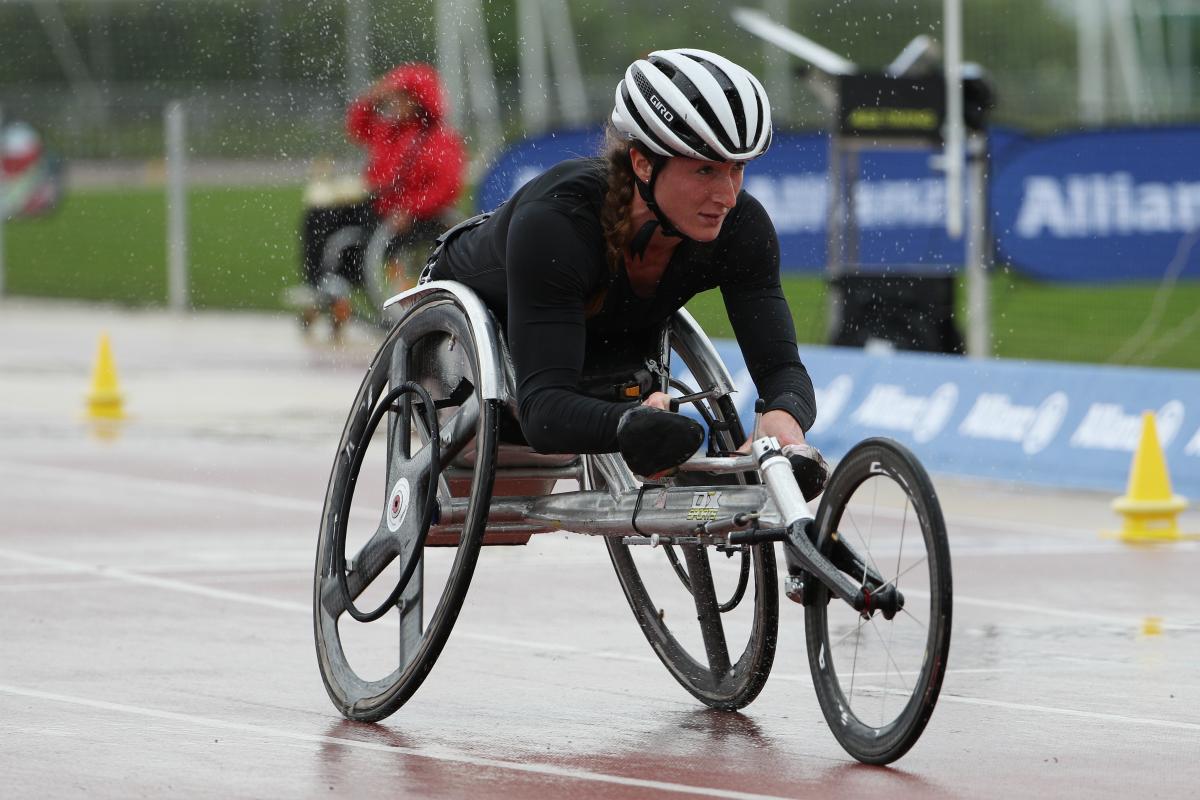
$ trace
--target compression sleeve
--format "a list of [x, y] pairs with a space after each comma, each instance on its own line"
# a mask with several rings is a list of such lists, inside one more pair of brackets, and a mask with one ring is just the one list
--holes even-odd
[[721, 291], [735, 335], [760, 398], [766, 401], [766, 410], [782, 409], [791, 414], [806, 432], [816, 420], [816, 403], [811, 379], [799, 356], [791, 313], [783, 294], [780, 279], [780, 253], [778, 239], [773, 226], [761, 205], [748, 194], [742, 201], [748, 205], [737, 221], [729, 247], [730, 268], [721, 285]]
[[567, 215], [544, 202], [526, 202], [514, 211], [509, 225], [506, 250], [508, 281], [508, 340], [515, 367], [520, 421], [525, 438], [534, 449], [547, 453], [580, 453], [611, 452], [617, 450], [616, 429], [621, 414], [634, 404], [603, 401], [578, 393], [586, 345], [585, 303], [593, 288], [585, 265], [595, 264], [595, 253], [589, 251], [587, 240]]

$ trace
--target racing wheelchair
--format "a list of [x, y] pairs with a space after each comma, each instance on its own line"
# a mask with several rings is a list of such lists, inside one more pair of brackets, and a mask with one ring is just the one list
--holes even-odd
[[301, 327], [307, 332], [321, 316], [328, 315], [334, 339], [338, 338], [341, 328], [353, 318], [386, 332], [395, 322], [395, 316], [384, 306], [388, 299], [416, 285], [427, 255], [438, 235], [462, 220], [456, 209], [447, 209], [429, 220], [414, 220], [407, 230], [398, 230], [393, 220], [382, 219], [354, 210], [368, 203], [372, 198], [360, 177], [347, 175], [332, 177], [323, 174], [310, 181], [304, 192], [305, 215], [341, 212], [350, 216], [329, 229], [320, 245], [317, 274], [311, 277], [312, 284], [290, 287], [283, 295], [284, 304], [299, 311]]
[[[397, 711], [421, 685], [446, 643], [468, 590], [481, 545], [524, 545], [534, 534], [565, 530], [602, 537], [632, 613], [659, 659], [684, 689], [713, 709], [739, 710], [760, 694], [774, 661], [780, 613], [776, 542], [784, 555], [784, 594], [803, 608], [809, 666], [820, 707], [835, 737], [851, 756], [865, 763], [886, 764], [902, 756], [918, 739], [934, 709], [946, 669], [952, 610], [951, 568], [945, 525], [934, 489], [920, 462], [902, 445], [880, 437], [860, 442], [840, 460], [813, 515], [776, 440], [756, 437], [748, 455], [734, 451], [746, 439], [732, 398], [734, 383], [711, 343], [686, 311], [679, 311], [662, 333], [657, 376], [679, 406], [702, 419], [710, 434], [707, 449], [681, 465], [675, 477], [651, 483], [639, 481], [619, 454], [555, 455], [537, 453], [514, 437], [515, 389], [510, 358], [496, 321], [473, 292], [457, 282], [434, 280], [387, 301], [397, 319], [366, 372], [338, 446], [321, 518], [314, 581], [314, 632], [320, 671], [332, 703], [350, 720], [377, 721]], [[363, 647], [364, 631], [384, 630], [387, 647]], [[577, 481], [579, 490], [551, 493], [559, 480]]]

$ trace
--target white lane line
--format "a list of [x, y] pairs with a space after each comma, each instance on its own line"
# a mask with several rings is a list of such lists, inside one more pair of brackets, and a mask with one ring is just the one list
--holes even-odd
[[111, 567], [91, 565], [0, 548], [0, 557], [29, 563], [56, 567], [65, 572], [94, 575], [140, 585], [203, 596], [215, 599], [255, 604], [280, 610], [312, 612], [310, 605], [257, 596], [239, 592], [233, 592], [182, 581], [145, 575]]
[[[283, 610], [306, 613], [313, 612], [310, 604], [279, 600], [246, 593], [213, 588], [205, 585], [141, 574], [122, 569], [58, 559], [0, 547], [0, 557], [55, 569], [60, 572], [93, 575], [140, 585]], [[957, 604], [1028, 613], [1041, 616], [1056, 616], [1140, 629], [1145, 621], [1140, 618], [1096, 614], [1088, 612], [970, 597], [956, 594], [953, 599]], [[481, 642], [549, 652], [558, 652], [642, 663], [659, 663], [656, 658], [609, 651], [597, 651], [560, 643], [516, 639], [458, 629], [455, 636]], [[1161, 628], [1167, 631], [1200, 631], [1200, 623], [1162, 621]], [[791, 676], [773, 672], [773, 677], [789, 680], [808, 680], [807, 676]], [[911, 592], [911, 596], [928, 597], [927, 593]]]
[[69, 480], [82, 481], [94, 486], [113, 486], [130, 487], [209, 502], [219, 500], [241, 503], [274, 510], [292, 511], [309, 515], [320, 515], [324, 503], [281, 496], [199, 484], [123, 475], [114, 475], [92, 470], [24, 464], [0, 461], [0, 472], [6, 472], [25, 477], [37, 477], [52, 480]]
[[0, 684], [0, 692], [15, 696], [90, 708], [98, 710], [171, 721], [198, 727], [214, 728], [320, 745], [331, 745], [444, 762], [583, 781], [649, 789], [667, 792], [744, 800], [785, 800], [775, 796], [637, 778], [545, 764], [521, 763], [479, 757], [453, 751], [447, 748], [429, 747], [416, 748], [381, 744], [273, 728], [251, 724], [60, 694]]
[[127, 582], [114, 579], [91, 580], [27, 583], [0, 586], [0, 593], [11, 592], [29, 593], [34, 592], [58, 591], [73, 592], [85, 589], [123, 588], [127, 586]]
[[1200, 732], [1200, 723], [1196, 723], [1131, 716], [1101, 712], [1088, 711], [970, 697], [943, 692], [939, 699], [948, 702], [979, 706], [999, 708], [1009, 710], [1033, 712], [1111, 722]]
[[[966, 596], [955, 593], [953, 597], [953, 604], [980, 607], [1008, 611], [1027, 613], [1039, 616], [1049, 616], [1130, 627], [1141, 628], [1144, 622], [1143, 618], [1098, 613], [1072, 609], [1028, 604]], [[1163, 622], [1161, 626], [1164, 630], [1185, 631], [1200, 631], [1200, 622], [1186, 621], [1184, 622]], [[913, 591], [912, 596], [929, 596], [925, 593]]]

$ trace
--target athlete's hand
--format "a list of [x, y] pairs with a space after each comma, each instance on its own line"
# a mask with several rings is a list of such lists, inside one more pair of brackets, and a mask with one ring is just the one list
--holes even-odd
[[[801, 445], [806, 443], [803, 430], [791, 414], [781, 409], [776, 409], [765, 412], [760, 419], [758, 436], [773, 436], [778, 440], [781, 446], [792, 445]], [[754, 434], [752, 433], [737, 451], [743, 453], [750, 452]]]
[[642, 401], [642, 405], [651, 407], [666, 411], [670, 411], [670, 396], [664, 392], [655, 391], [650, 394]]
[[[777, 439], [785, 456], [792, 466], [794, 477], [806, 501], [811, 500], [822, 492], [829, 475], [829, 466], [819, 451], [806, 443], [803, 431], [797, 421], [788, 412], [778, 409], [764, 413], [759, 424], [759, 436], [771, 436]], [[738, 451], [745, 453], [750, 452], [753, 434]]]

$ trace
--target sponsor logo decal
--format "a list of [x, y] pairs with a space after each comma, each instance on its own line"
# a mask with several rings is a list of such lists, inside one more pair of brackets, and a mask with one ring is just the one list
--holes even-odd
[[1050, 444], [1061, 428], [1069, 407], [1068, 397], [1063, 391], [1051, 393], [1039, 406], [1026, 406], [1015, 404], [1007, 394], [984, 393], [979, 396], [958, 428], [958, 432], [965, 437], [1020, 443], [1024, 452], [1031, 455], [1040, 452]]
[[721, 491], [707, 491], [703, 492], [693, 492], [691, 507], [687, 513], [686, 520], [708, 522], [716, 520], [720, 510], [719, 502]]
[[878, 384], [872, 387], [867, 397], [852, 415], [852, 422], [863, 427], [884, 429], [910, 433], [916, 442], [927, 442], [936, 437], [944, 428], [955, 407], [958, 397], [958, 386], [953, 383], [943, 383], [928, 396], [907, 394], [903, 387], [891, 384]]
[[410, 494], [410, 485], [407, 478], [401, 478], [396, 484], [390, 494], [386, 514], [386, 523], [390, 531], [397, 532], [400, 528], [409, 506]]
[[[945, 184], [942, 178], [914, 178], [910, 179], [864, 180], [855, 185], [853, 201], [857, 223], [860, 229], [884, 230], [893, 229], [937, 229], [945, 225]], [[824, 173], [804, 172], [772, 175], [757, 174], [746, 179], [745, 189], [761, 202], [781, 235], [824, 232], [827, 222], [827, 177]]]
[[657, 95], [652, 94], [650, 97], [650, 103], [659, 113], [666, 122], [672, 122], [675, 116], [666, 106]]
[[1190, 456], [1200, 456], [1200, 429], [1197, 429], [1196, 433], [1187, 444], [1184, 450], [1184, 454]]
[[1188, 232], [1200, 224], [1200, 182], [1136, 182], [1129, 172], [1105, 174], [1069, 174], [1061, 178], [1047, 175], [1034, 175], [1026, 178], [1015, 230], [1019, 238], [1032, 239], [1047, 235], [1057, 238], [1087, 238], [1117, 235], [1133, 235]]
[[[1117, 450], [1132, 452], [1136, 449], [1141, 433], [1142, 425], [1140, 413], [1126, 413], [1122, 405], [1114, 403], [1092, 403], [1080, 424], [1072, 435], [1069, 443], [1071, 447], [1088, 449]], [[1183, 404], [1177, 400], [1170, 400], [1156, 414], [1156, 428], [1161, 445], [1165, 448], [1174, 440], [1182, 425], [1185, 411]]]

